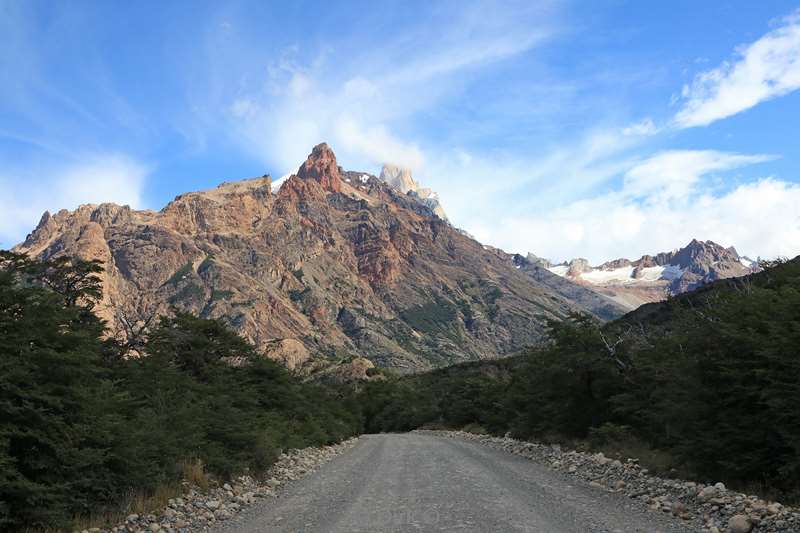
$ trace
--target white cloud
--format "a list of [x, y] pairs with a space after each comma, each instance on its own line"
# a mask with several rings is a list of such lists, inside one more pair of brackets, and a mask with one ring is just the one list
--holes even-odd
[[34, 227], [45, 210], [55, 212], [63, 208], [73, 209], [82, 204], [110, 202], [129, 205], [135, 208], [142, 207], [142, 196], [147, 170], [144, 165], [126, 156], [114, 154], [87, 157], [67, 168], [60, 169], [42, 168], [0, 176], [0, 248], [8, 248], [21, 241]]
[[[431, 6], [426, 24], [411, 25], [400, 31], [381, 34], [371, 46], [347, 50], [347, 42], [332, 41], [317, 51], [296, 45], [286, 48], [281, 56], [260, 71], [213, 81], [206, 85], [216, 86], [228, 84], [228, 92], [217, 101], [206, 104], [204, 108], [222, 107], [234, 138], [252, 154], [281, 175], [301, 163], [315, 144], [324, 140], [332, 145], [343, 165], [352, 168], [373, 167], [387, 161], [418, 169], [424, 165], [425, 155], [414, 137], [412, 119], [436, 106], [447, 96], [458, 92], [479, 69], [530, 50], [555, 32], [554, 12], [559, 11], [559, 2], [539, 2], [535, 7], [526, 2], [509, 3], [503, 10], [497, 10], [487, 1], [450, 9]], [[219, 62], [239, 62], [253, 54], [251, 50], [213, 35], [214, 54]], [[230, 72], [226, 65], [211, 66], [210, 71]], [[253, 64], [263, 63], [263, 56], [250, 57]]]
[[654, 135], [660, 131], [651, 118], [647, 117], [647, 118], [623, 128], [622, 133], [627, 136], [650, 136]]
[[649, 202], [683, 199], [692, 193], [701, 177], [715, 171], [723, 171], [769, 160], [774, 157], [766, 155], [745, 155], [708, 150], [672, 150], [659, 153], [641, 162], [626, 172], [624, 178], [624, 193], [636, 197], [645, 197]]
[[703, 126], [746, 110], [764, 101], [785, 95], [800, 88], [800, 10], [782, 20], [782, 24], [756, 41], [737, 50], [735, 59], [714, 69], [698, 74], [690, 85], [684, 86], [682, 96], [686, 101], [674, 118], [675, 125], [680, 128]]
[[[540, 256], [560, 260], [581, 256], [596, 264], [619, 257], [636, 258], [641, 255], [667, 251], [687, 243], [693, 238], [710, 239], [726, 246], [734, 245], [743, 254], [767, 257], [800, 255], [800, 185], [770, 178], [727, 188], [726, 192], [716, 193], [711, 178], [714, 173], [765, 160], [766, 156], [754, 156], [704, 151], [662, 152], [630, 169], [622, 186], [617, 190], [566, 203], [561, 207], [528, 213], [511, 212], [497, 217], [491, 224], [478, 220], [464, 224], [465, 229], [507, 250], [524, 253], [530, 251]], [[675, 186], [671, 163], [694, 177]]]
[[423, 163], [423, 155], [421, 151], [416, 145], [399, 141], [390, 134], [386, 127], [381, 125], [368, 127], [366, 129], [351, 117], [341, 116], [335, 126], [335, 136], [341, 147], [348, 151], [363, 153], [376, 162], [387, 162], [399, 164], [414, 169], [420, 168]]

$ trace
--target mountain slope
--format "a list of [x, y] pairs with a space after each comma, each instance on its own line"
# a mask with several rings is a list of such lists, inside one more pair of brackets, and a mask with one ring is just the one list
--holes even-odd
[[548, 287], [556, 293], [588, 310], [599, 318], [610, 320], [617, 318], [624, 314], [628, 309], [612, 297], [601, 293], [589, 287], [553, 273], [539, 262], [538, 258], [524, 257], [516, 253], [512, 259], [516, 267], [521, 271], [526, 273], [538, 282]]
[[99, 313], [119, 332], [123, 323], [137, 323], [174, 306], [207, 317], [222, 317], [262, 351], [295, 367], [309, 366], [308, 359], [341, 360], [362, 354], [377, 365], [411, 372], [461, 361], [503, 356], [542, 339], [547, 318], [561, 318], [573, 311], [588, 311], [517, 269], [504, 252], [483, 246], [448, 224], [415, 197], [402, 194], [373, 175], [341, 170], [331, 149], [323, 143], [315, 148], [305, 163], [273, 195], [269, 176], [219, 185], [216, 189], [180, 195], [159, 212], [134, 210], [113, 204], [91, 205], [42, 217], [40, 224], [16, 250], [44, 258], [65, 254], [104, 261], [105, 295]]
[[568, 263], [553, 265], [534, 256], [528, 258], [528, 262], [536, 264], [564, 278], [592, 289], [613, 299], [628, 310], [633, 309], [645, 303], [660, 301], [668, 297], [690, 291], [714, 280], [742, 276], [758, 271], [758, 266], [746, 257], [740, 257], [734, 248], [725, 248], [711, 241], [692, 240], [688, 245], [680, 249], [652, 256], [646, 255], [637, 260], [619, 259], [593, 267], [584, 259], [574, 259]]

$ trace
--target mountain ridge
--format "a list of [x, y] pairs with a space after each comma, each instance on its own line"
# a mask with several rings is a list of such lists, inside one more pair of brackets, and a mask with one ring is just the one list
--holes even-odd
[[422, 370], [461, 361], [500, 357], [541, 341], [548, 320], [562, 318], [576, 311], [598, 314], [514, 268], [511, 255], [476, 242], [435, 214], [431, 208], [373, 175], [341, 169], [330, 146], [316, 145], [306, 161], [273, 194], [270, 176], [222, 184], [214, 189], [181, 194], [159, 211], [139, 211], [112, 204], [88, 205], [44, 215], [38, 227], [14, 250], [42, 259], [66, 254], [103, 261], [105, 294], [97, 309], [116, 334], [123, 317], [138, 323], [173, 307], [209, 318], [221, 318], [270, 357], [303, 368], [365, 356], [374, 364], [404, 372]]
[[726, 248], [710, 240], [704, 241], [693, 239], [686, 246], [667, 252], [643, 256], [636, 260], [621, 258], [605, 262], [597, 266], [591, 266], [586, 259], [580, 258], [558, 264], [553, 264], [530, 253], [526, 260], [570, 281], [587, 286], [613, 299], [631, 310], [643, 304], [657, 301], [693, 290], [712, 281], [746, 275], [760, 270], [756, 262], [739, 254], [734, 247]]

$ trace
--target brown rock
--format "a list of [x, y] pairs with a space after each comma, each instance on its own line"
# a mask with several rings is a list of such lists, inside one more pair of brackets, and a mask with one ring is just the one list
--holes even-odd
[[548, 320], [587, 310], [514, 266], [511, 254], [481, 244], [441, 219], [415, 200], [377, 179], [360, 180], [364, 173], [344, 172], [356, 187], [343, 181], [332, 150], [325, 144], [317, 146], [295, 176], [290, 177], [274, 196], [269, 176], [222, 184], [214, 189], [181, 194], [160, 211], [136, 210], [111, 204], [91, 205], [44, 215], [39, 225], [16, 250], [43, 259], [63, 254], [103, 260], [104, 300], [96, 311], [108, 320], [111, 335], [122, 335], [118, 315], [123, 312], [134, 321], [169, 312], [173, 307], [209, 318], [222, 318], [267, 355], [297, 370], [333, 361], [351, 361], [344, 374], [363, 376], [369, 372], [366, 362], [407, 373], [461, 361], [500, 357], [542, 340]]
[[302, 179], [312, 179], [316, 181], [326, 190], [337, 192], [341, 192], [341, 178], [336, 159], [334, 153], [326, 143], [321, 143], [313, 148], [312, 152], [297, 172], [297, 176]]
[[744, 515], [734, 515], [730, 520], [728, 524], [728, 529], [729, 533], [749, 533], [753, 530], [753, 525], [748, 516]]
[[279, 340], [271, 341], [266, 344], [265, 351], [266, 356], [284, 365], [290, 370], [296, 370], [303, 366], [311, 357], [310, 353], [303, 343], [295, 339], [281, 339]]

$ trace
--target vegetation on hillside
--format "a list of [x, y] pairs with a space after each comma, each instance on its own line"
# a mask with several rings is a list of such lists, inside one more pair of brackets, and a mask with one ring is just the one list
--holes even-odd
[[[160, 320], [135, 346], [110, 339], [93, 311], [102, 294], [99, 264], [63, 258], [39, 263], [9, 252], [0, 252], [0, 465], [0, 529], [69, 528], [76, 517], [124, 509], [132, 498], [141, 498], [175, 484], [189, 464], [223, 478], [245, 471], [256, 474], [266, 469], [283, 449], [332, 443], [360, 432], [403, 431], [426, 426], [464, 427], [536, 440], [581, 442], [611, 448], [657, 462], [666, 470], [741, 486], [766, 485], [788, 494], [800, 488], [800, 260], [785, 262], [743, 279], [722, 281], [663, 303], [649, 306], [605, 326], [581, 315], [551, 325], [551, 342], [521, 357], [445, 368], [425, 374], [369, 381], [350, 391], [336, 385], [316, 385], [299, 381], [282, 367], [258, 355], [253, 347], [220, 323], [176, 311]], [[444, 328], [438, 309], [423, 306], [408, 311], [427, 329]]]
[[551, 344], [511, 360], [463, 365], [426, 374], [370, 383], [362, 394], [368, 431], [400, 431], [430, 425], [458, 428], [469, 424], [495, 434], [511, 433], [515, 437], [588, 443], [649, 455], [663, 469], [746, 487], [765, 486], [796, 495], [800, 487], [800, 259], [773, 265], [758, 275], [722, 281], [661, 304], [654, 304], [604, 327], [583, 315], [551, 325]]
[[360, 411], [342, 391], [299, 382], [278, 364], [258, 356], [250, 345], [219, 322], [179, 313], [163, 318], [144, 342], [142, 357], [121, 358], [126, 348], [103, 336], [104, 325], [91, 310], [101, 295], [100, 264], [66, 259], [38, 263], [9, 252], [0, 252], [0, 420], [0, 531], [28, 528], [68, 528], [75, 517], [124, 508], [130, 498], [142, 498], [178, 481], [186, 464], [204, 465], [207, 471], [222, 477], [248, 471], [255, 474], [267, 468], [283, 449], [333, 443], [361, 431]]

